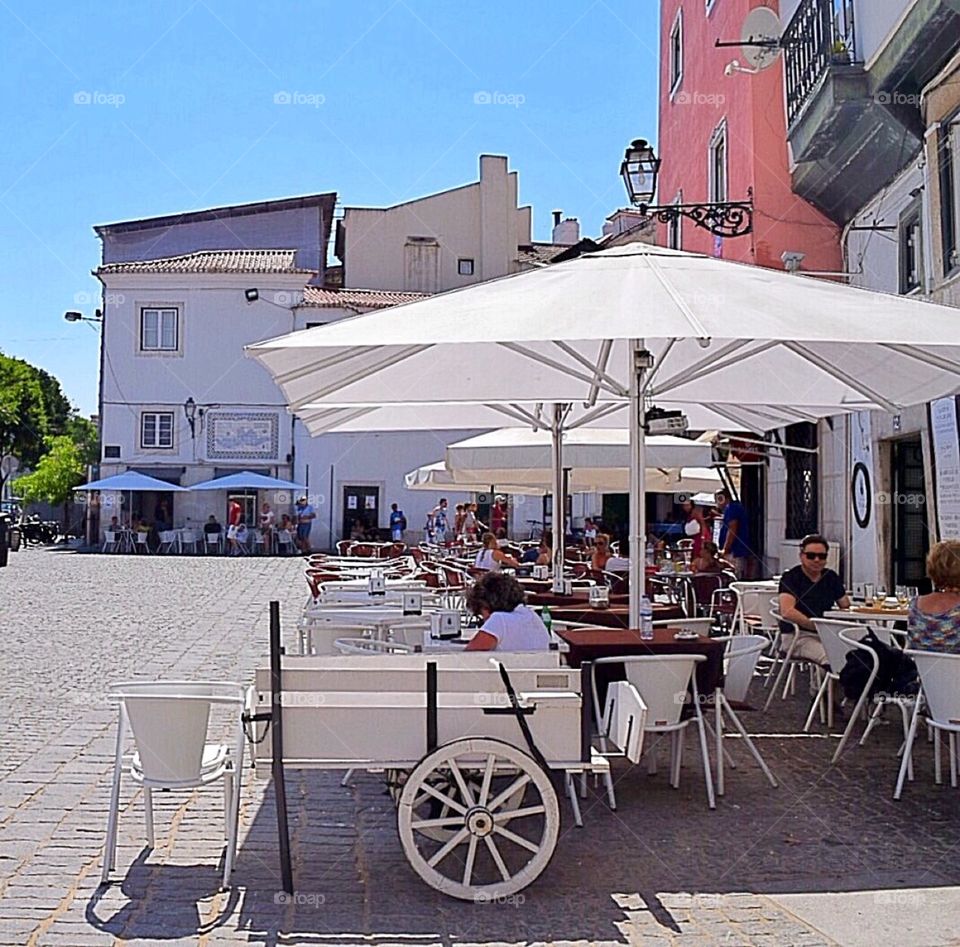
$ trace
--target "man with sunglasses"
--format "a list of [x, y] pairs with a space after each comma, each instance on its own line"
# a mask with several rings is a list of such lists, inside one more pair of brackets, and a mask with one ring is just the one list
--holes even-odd
[[850, 604], [843, 582], [837, 573], [826, 567], [829, 546], [827, 540], [819, 534], [810, 534], [801, 540], [800, 563], [783, 574], [779, 586], [779, 606], [781, 617], [786, 621], [780, 624], [784, 634], [781, 640], [781, 650], [787, 652], [792, 644], [793, 628], [785, 622], [792, 622], [800, 628], [800, 636], [793, 650], [793, 657], [821, 664], [827, 664], [826, 654], [817, 634], [812, 619], [822, 617], [826, 611], [836, 608], [849, 608]]

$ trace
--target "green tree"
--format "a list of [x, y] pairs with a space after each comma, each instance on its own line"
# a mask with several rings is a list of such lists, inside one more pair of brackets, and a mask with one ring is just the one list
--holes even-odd
[[83, 483], [86, 477], [86, 462], [83, 446], [68, 435], [59, 435], [48, 438], [46, 452], [37, 463], [33, 471], [18, 478], [16, 482], [17, 493], [27, 502], [43, 501], [55, 505], [64, 504], [71, 499], [73, 488]]
[[[46, 409], [43, 387], [36, 370], [26, 362], [5, 356], [0, 352], [0, 460], [8, 456], [15, 456], [24, 467], [33, 467], [46, 450], [44, 439], [49, 432], [49, 417]], [[0, 489], [8, 477], [0, 466]]]

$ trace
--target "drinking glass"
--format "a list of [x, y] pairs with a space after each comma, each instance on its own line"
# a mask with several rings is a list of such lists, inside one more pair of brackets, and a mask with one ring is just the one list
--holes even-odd
[[898, 604], [901, 608], [907, 605], [909, 600], [908, 590], [906, 586], [902, 585], [898, 585], [896, 588], [896, 596]]
[[912, 601], [918, 597], [918, 588], [914, 586], [909, 586], [907, 589], [908, 600]]
[[864, 583], [864, 604], [867, 608], [874, 604], [874, 585], [871, 583]]
[[877, 603], [882, 607], [885, 603], [887, 596], [887, 591], [885, 585], [879, 585], [877, 589], [876, 598], [877, 596]]

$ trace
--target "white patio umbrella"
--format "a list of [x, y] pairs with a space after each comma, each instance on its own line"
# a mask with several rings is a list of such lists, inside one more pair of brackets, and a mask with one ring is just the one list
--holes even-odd
[[[631, 622], [638, 621], [643, 569], [644, 422], [649, 405], [690, 410], [701, 405], [732, 416], [741, 411], [773, 415], [785, 408], [808, 420], [849, 411], [873, 408], [891, 411], [956, 392], [960, 375], [960, 334], [956, 309], [680, 251], [634, 243], [440, 295], [393, 309], [367, 314], [250, 346], [247, 350], [271, 372], [294, 411], [305, 405], [368, 405], [402, 402], [627, 402], [634, 442], [631, 458]], [[772, 419], [763, 429], [779, 427], [784, 421]]]
[[138, 492], [186, 492], [184, 488], [132, 470], [128, 471], [75, 487], [75, 491], [113, 491], [128, 494], [130, 511], [133, 507], [132, 494]]

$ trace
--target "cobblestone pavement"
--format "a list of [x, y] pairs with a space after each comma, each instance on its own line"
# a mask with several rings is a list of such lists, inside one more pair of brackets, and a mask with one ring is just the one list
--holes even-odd
[[98, 889], [115, 724], [104, 698], [107, 683], [137, 676], [250, 679], [267, 646], [267, 601], [281, 599], [287, 638], [305, 595], [298, 560], [109, 557], [25, 549], [0, 574], [0, 654], [4, 685], [0, 763], [0, 944], [84, 947], [103, 944], [425, 945], [570, 943], [711, 945], [960, 944], [960, 791], [932, 784], [932, 753], [926, 744], [916, 754], [916, 781], [893, 803], [899, 723], [883, 726], [865, 748], [853, 747], [834, 768], [828, 765], [836, 737], [796, 737], [807, 706], [805, 694], [777, 703], [770, 714], [743, 713], [782, 785], [774, 791], [734, 744], [730, 749], [742, 765], [728, 775], [727, 793], [713, 813], [707, 809], [694, 741], [689, 741], [680, 790], [667, 787], [664, 765], [656, 775], [617, 764], [618, 812], [611, 812], [597, 793], [584, 804], [585, 829], [573, 828], [566, 807], [558, 850], [543, 877], [507, 904], [474, 905], [451, 900], [428, 889], [408, 867], [398, 842], [392, 805], [377, 777], [360, 773], [344, 788], [335, 774], [291, 771], [287, 780], [297, 896], [278, 896], [275, 813], [269, 782], [245, 773], [240, 848], [232, 892], [218, 892], [222, 797], [217, 789], [157, 796], [157, 848], [144, 850], [141, 798], [125, 786], [116, 883]]

